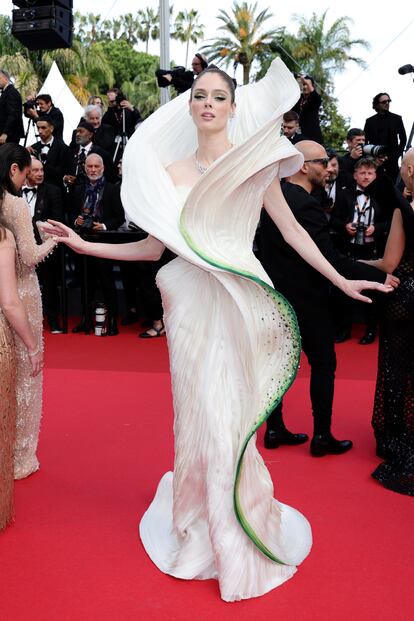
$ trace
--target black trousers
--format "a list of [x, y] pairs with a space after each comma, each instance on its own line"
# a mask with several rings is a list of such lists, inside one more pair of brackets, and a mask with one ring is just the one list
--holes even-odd
[[40, 286], [42, 290], [42, 299], [43, 311], [49, 322], [59, 322], [60, 308], [59, 288], [60, 280], [60, 271], [59, 257], [57, 252], [55, 252], [37, 265], [36, 270], [38, 277]]
[[[334, 325], [328, 298], [325, 303], [321, 302], [318, 308], [311, 308], [304, 310], [295, 309], [297, 315], [302, 341], [302, 347], [311, 367], [310, 384], [310, 394], [314, 424], [314, 434], [322, 434], [330, 432], [334, 391], [334, 386], [336, 366], [336, 358], [334, 340]], [[271, 430], [277, 430], [283, 427], [282, 410], [282, 401], [271, 414], [267, 420], [267, 427]]]

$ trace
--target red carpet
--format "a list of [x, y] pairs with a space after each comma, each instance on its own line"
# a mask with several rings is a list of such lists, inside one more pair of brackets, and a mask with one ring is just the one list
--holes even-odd
[[[145, 341], [136, 338], [134, 330], [129, 328], [114, 339], [80, 335], [47, 335], [44, 414], [39, 453], [42, 470], [28, 479], [16, 483], [16, 523], [0, 536], [0, 621], [167, 621], [272, 619], [324, 621], [349, 620], [358, 621], [405, 620], [413, 618], [412, 578], [414, 499], [388, 492], [369, 477], [377, 462], [370, 423], [376, 361], [376, 347], [359, 347], [354, 340], [337, 347], [339, 361], [334, 430], [338, 437], [351, 437], [356, 447], [344, 456], [312, 459], [307, 445], [262, 452], [273, 476], [277, 498], [300, 509], [311, 521], [314, 535], [314, 548], [293, 579], [262, 598], [231, 604], [220, 601], [217, 582], [184, 582], [161, 574], [146, 556], [137, 534], [137, 525], [154, 492], [160, 476], [173, 465], [172, 411], [165, 338]], [[297, 379], [286, 400], [286, 420], [294, 431], [311, 431], [307, 366], [304, 362]], [[263, 445], [261, 430], [257, 444]]]

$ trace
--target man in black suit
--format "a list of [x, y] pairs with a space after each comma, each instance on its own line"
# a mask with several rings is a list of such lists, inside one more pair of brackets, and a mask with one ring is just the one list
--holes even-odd
[[[42, 243], [36, 224], [37, 221], [44, 221], [50, 218], [59, 221], [63, 221], [62, 195], [58, 188], [50, 184], [44, 183], [44, 171], [42, 162], [33, 156], [30, 171], [27, 177], [25, 185], [22, 189], [23, 195], [27, 202], [31, 212], [34, 231], [37, 243]], [[59, 293], [58, 289], [59, 279], [59, 257], [56, 251], [37, 265], [36, 269], [42, 291], [42, 299], [44, 314], [46, 315], [51, 333], [56, 334], [62, 333], [59, 318]]]
[[18, 144], [20, 140], [24, 135], [24, 130], [22, 118], [22, 100], [19, 93], [10, 81], [10, 77], [7, 71], [0, 69], [0, 87], [1, 91], [0, 102], [0, 144], [13, 142]]
[[[353, 446], [350, 440], [336, 441], [331, 432], [331, 424], [336, 362], [334, 343], [334, 329], [329, 300], [330, 285], [328, 281], [301, 258], [287, 243], [267, 213], [263, 212], [261, 223], [261, 260], [276, 289], [286, 297], [296, 312], [302, 338], [302, 346], [311, 367], [310, 392], [314, 422], [314, 433], [311, 445], [311, 454], [315, 456], [344, 453]], [[305, 228], [327, 260], [345, 277], [383, 282], [388, 278], [384, 273], [370, 266], [356, 262], [338, 253], [331, 243], [327, 219], [318, 201], [310, 193], [327, 182], [329, 160], [323, 147], [312, 141], [302, 141], [295, 146], [304, 156], [304, 162], [300, 170], [282, 185], [284, 197], [299, 223]], [[268, 418], [265, 439], [265, 448], [275, 448], [281, 444], [300, 444], [309, 438], [304, 434], [293, 434], [286, 429], [282, 416], [281, 403]]]
[[372, 106], [376, 114], [366, 119], [364, 130], [367, 144], [384, 145], [387, 149], [387, 158], [382, 167], [382, 171], [386, 173], [395, 183], [399, 172], [398, 160], [403, 153], [406, 142], [406, 133], [401, 116], [390, 112], [389, 107], [391, 100], [388, 93], [379, 93], [373, 99]]
[[329, 160], [328, 169], [328, 177], [324, 187], [318, 187], [312, 191], [312, 195], [319, 200], [329, 222], [335, 203], [344, 191], [355, 186], [355, 182], [352, 175], [340, 170], [337, 153], [331, 149], [326, 149]]
[[[391, 222], [391, 210], [387, 210], [369, 194], [369, 188], [376, 178], [376, 163], [370, 158], [361, 158], [355, 163], [354, 176], [356, 187], [343, 192], [335, 204], [330, 222], [331, 228], [340, 236], [344, 252], [353, 259], [371, 260], [382, 256]], [[365, 305], [363, 309], [366, 323], [366, 330], [359, 342], [364, 345], [373, 343], [376, 335], [377, 318], [376, 303]], [[343, 298], [342, 308], [345, 314], [341, 313], [341, 319], [336, 342], [341, 342], [350, 338], [352, 321], [352, 306]]]
[[[120, 184], [113, 184], [107, 181], [104, 175], [104, 165], [102, 157], [96, 153], [90, 153], [87, 157], [85, 163], [85, 182], [76, 186], [74, 190], [72, 203], [74, 218], [72, 225], [81, 233], [87, 233], [118, 229], [126, 221], [120, 197]], [[101, 286], [104, 300], [108, 313], [108, 324], [107, 335], [112, 336], [118, 334], [117, 321], [117, 299], [112, 260], [89, 257], [88, 262], [92, 285], [99, 279]], [[81, 332], [86, 330], [85, 318], [89, 309], [83, 308], [84, 317], [80, 324], [74, 328], [72, 332]]]
[[293, 145], [300, 141], [307, 139], [305, 136], [300, 133], [299, 118], [298, 113], [293, 110], [291, 110], [283, 114], [282, 128], [283, 134]]
[[32, 118], [35, 123], [41, 117], [49, 117], [54, 128], [54, 137], [62, 141], [63, 141], [64, 118], [60, 109], [54, 106], [51, 96], [47, 94], [39, 94], [36, 98], [36, 102], [37, 108], [28, 108], [26, 112], [28, 116]]
[[299, 122], [302, 134], [309, 140], [313, 140], [321, 144], [324, 143], [320, 126], [319, 112], [322, 102], [321, 97], [315, 87], [315, 82], [313, 78], [307, 75], [297, 77], [301, 90], [301, 95], [299, 100], [292, 109], [297, 112], [299, 116]]
[[69, 196], [76, 185], [85, 183], [86, 179], [85, 168], [85, 163], [87, 156], [93, 153], [100, 155], [104, 163], [106, 179], [112, 182], [116, 182], [116, 176], [112, 161], [109, 153], [93, 143], [94, 127], [83, 118], [77, 125], [75, 139], [76, 146], [68, 149], [67, 156], [64, 165], [64, 173], [63, 181], [67, 189]]
[[363, 157], [363, 147], [365, 143], [365, 132], [359, 128], [350, 128], [347, 133], [346, 139], [347, 143], [347, 151], [343, 156], [338, 159], [339, 164], [339, 168], [342, 172], [353, 175], [355, 165], [358, 160]]
[[43, 163], [45, 182], [53, 185], [63, 191], [64, 163], [68, 155], [68, 148], [65, 143], [54, 136], [54, 130], [53, 119], [49, 116], [39, 116], [36, 122], [37, 129], [40, 140], [27, 149]]

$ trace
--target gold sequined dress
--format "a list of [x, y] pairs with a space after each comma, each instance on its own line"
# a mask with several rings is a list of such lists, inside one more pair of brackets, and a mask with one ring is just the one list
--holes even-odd
[[[16, 369], [15, 362], [13, 338], [11, 330], [0, 307], [0, 530], [4, 529], [12, 520], [13, 516], [13, 459], [15, 436], [16, 405], [15, 384], [15, 373]], [[0, 244], [0, 254], [5, 247], [14, 246], [14, 241], [10, 239], [4, 239]]]
[[[36, 264], [45, 258], [54, 248], [56, 244], [53, 239], [48, 239], [38, 246], [33, 233], [32, 221], [28, 205], [24, 199], [5, 192], [2, 207], [2, 224], [12, 232], [16, 240], [18, 272], [18, 291], [39, 345], [43, 347], [42, 328], [42, 307], [41, 296], [35, 268]], [[16, 439], [14, 465], [15, 479], [21, 479], [36, 471], [40, 467], [36, 454], [42, 408], [42, 372], [35, 377], [31, 377], [31, 363], [26, 348], [20, 338], [14, 333], [16, 352], [16, 393], [17, 401], [16, 424]]]

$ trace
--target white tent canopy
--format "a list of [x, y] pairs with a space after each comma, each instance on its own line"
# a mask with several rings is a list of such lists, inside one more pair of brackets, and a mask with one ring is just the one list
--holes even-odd
[[[37, 94], [50, 94], [54, 105], [61, 110], [64, 118], [64, 126], [63, 139], [66, 144], [70, 143], [73, 131], [77, 126], [80, 119], [83, 115], [84, 110], [67, 85], [56, 63], [54, 61], [47, 77]], [[31, 125], [27, 141], [27, 147], [37, 141], [32, 123]], [[28, 119], [24, 118], [25, 129], [27, 127]]]

